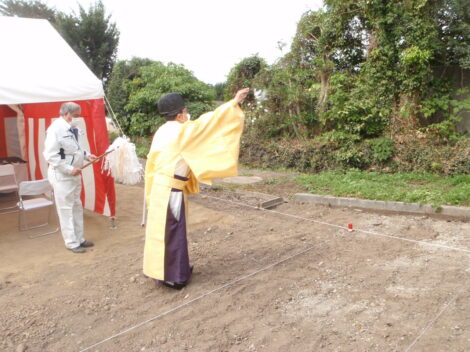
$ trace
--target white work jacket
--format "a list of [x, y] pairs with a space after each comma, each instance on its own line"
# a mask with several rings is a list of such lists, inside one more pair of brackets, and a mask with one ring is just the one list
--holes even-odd
[[64, 118], [60, 117], [53, 122], [46, 131], [46, 136], [43, 154], [45, 159], [49, 164], [49, 166], [64, 177], [74, 177], [70, 175], [73, 169], [82, 167], [85, 159], [87, 161], [90, 154], [81, 147], [83, 136], [83, 132], [78, 130], [77, 140], [71, 129], [72, 127]]

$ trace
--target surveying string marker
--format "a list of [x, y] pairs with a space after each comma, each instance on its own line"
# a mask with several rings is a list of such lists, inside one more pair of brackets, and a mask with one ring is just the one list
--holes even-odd
[[351, 223], [349, 223], [347, 224], [348, 232], [353, 232], [354, 231], [353, 228], [353, 224]]

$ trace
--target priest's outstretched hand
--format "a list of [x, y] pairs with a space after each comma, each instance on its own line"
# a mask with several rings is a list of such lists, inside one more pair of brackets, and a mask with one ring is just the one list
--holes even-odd
[[239, 104], [244, 101], [248, 94], [250, 89], [248, 88], [244, 88], [240, 90], [236, 93], [234, 100]]

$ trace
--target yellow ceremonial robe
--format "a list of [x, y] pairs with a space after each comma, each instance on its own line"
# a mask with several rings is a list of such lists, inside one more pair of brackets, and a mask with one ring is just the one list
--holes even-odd
[[[171, 188], [182, 189], [185, 208], [187, 215], [187, 195], [199, 192], [199, 182], [211, 184], [213, 178], [237, 176], [238, 170], [238, 162], [240, 139], [243, 128], [244, 114], [236, 102], [232, 100], [218, 107], [215, 111], [204, 114], [199, 119], [181, 124], [175, 121], [168, 122], [159, 128], [153, 139], [151, 148], [147, 158], [145, 174], [145, 193], [148, 212], [144, 253], [143, 271], [145, 275], [158, 280], [165, 280], [164, 273], [165, 257], [165, 232]], [[182, 181], [174, 178], [176, 164], [182, 158], [187, 163], [190, 169], [188, 181]]]

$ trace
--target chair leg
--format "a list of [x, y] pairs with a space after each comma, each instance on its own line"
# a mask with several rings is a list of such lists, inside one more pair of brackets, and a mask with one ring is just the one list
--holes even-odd
[[33, 239], [37, 238], [42, 237], [53, 234], [59, 231], [59, 227], [58, 227], [54, 230], [46, 233], [30, 236], [28, 237], [32, 239]]
[[[17, 204], [13, 205], [15, 206], [0, 208], [0, 215], [7, 214], [15, 213], [19, 211], [18, 203], [20, 200], [18, 191], [15, 191], [16, 195], [16, 198]], [[15, 210], [9, 211], [5, 211], [5, 212], [2, 210], [8, 210], [10, 209], [17, 209]]]
[[22, 213], [21, 209], [19, 209], [18, 220], [18, 228], [21, 232], [22, 230], [22, 226], [21, 228], [22, 223], [21, 219], [22, 215]]
[[[59, 231], [60, 226], [57, 226], [55, 230], [43, 234], [33, 235], [35, 236], [30, 236], [28, 237], [32, 239], [42, 237], [53, 234]], [[48, 222], [45, 224], [49, 224], [50, 222], [51, 212], [52, 206], [50, 206], [49, 209], [48, 218]], [[59, 219], [56, 211], [56, 218], [59, 225]]]
[[[19, 210], [14, 210], [12, 211], [0, 212], [0, 215], [8, 214], [17, 213], [18, 211]], [[2, 208], [5, 209], [10, 209], [8, 208]]]
[[39, 227], [43, 226], [45, 225], [41, 225], [30, 227], [29, 227], [28, 223], [27, 218], [25, 215], [26, 210], [20, 209], [19, 210], [19, 227], [20, 231], [26, 231]]
[[[24, 214], [25, 210], [24, 211], [21, 207], [19, 210], [19, 214], [18, 219], [19, 220], [18, 224], [19, 228], [20, 231], [24, 231], [28, 230], [27, 221]], [[26, 226], [25, 224], [26, 222]]]
[[[20, 209], [19, 220], [19, 227], [20, 231], [26, 231], [46, 226], [50, 224], [51, 212], [52, 205], [49, 209], [48, 217], [47, 222], [44, 223], [39, 225], [30, 227], [27, 222], [27, 218], [24, 213], [27, 211]], [[58, 226], [53, 230], [45, 233], [37, 234], [29, 236], [29, 238], [33, 239], [53, 234], [59, 231], [60, 227], [59, 224]], [[60, 223], [57, 215], [57, 220], [58, 224]]]

